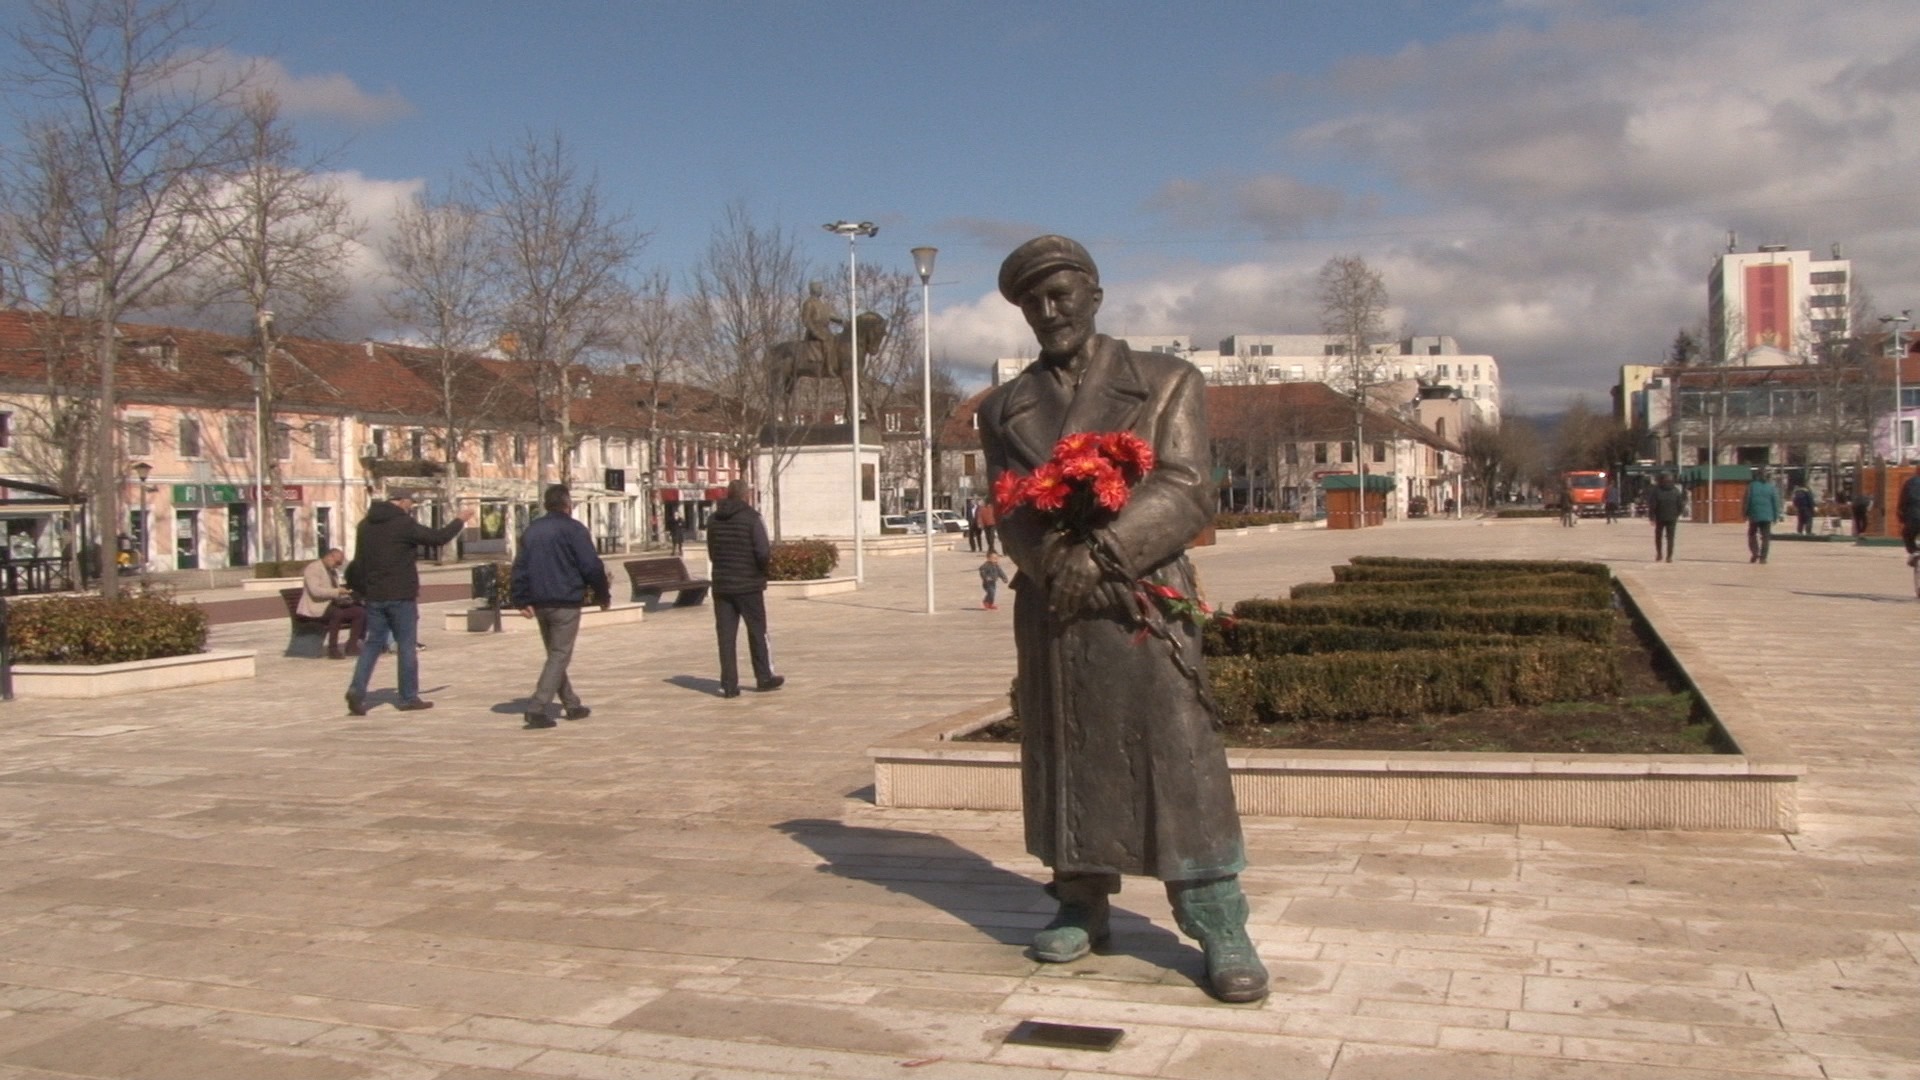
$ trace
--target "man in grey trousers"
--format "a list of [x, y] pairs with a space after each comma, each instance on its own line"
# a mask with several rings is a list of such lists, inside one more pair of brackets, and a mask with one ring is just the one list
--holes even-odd
[[555, 484], [545, 490], [543, 500], [547, 513], [533, 522], [523, 534], [513, 566], [510, 601], [525, 617], [536, 618], [547, 657], [524, 718], [526, 729], [553, 728], [557, 724], [547, 711], [557, 695], [568, 720], [585, 719], [590, 713], [573, 689], [567, 674], [585, 602], [597, 602], [604, 611], [612, 603], [606, 571], [585, 526], [571, 517], [572, 502], [567, 487]]

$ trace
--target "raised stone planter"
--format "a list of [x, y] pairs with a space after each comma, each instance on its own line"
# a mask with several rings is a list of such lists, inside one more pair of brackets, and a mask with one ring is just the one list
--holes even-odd
[[[582, 610], [581, 631], [607, 626], [640, 623], [643, 619], [645, 604], [621, 603], [604, 610], [597, 607], [589, 607]], [[495, 610], [488, 608], [476, 608], [445, 613], [444, 629], [456, 632], [490, 632], [494, 630]], [[537, 620], [522, 616], [516, 608], [499, 612], [500, 631], [504, 633], [538, 632]]]
[[858, 583], [854, 577], [845, 577], [817, 579], [802, 581], [769, 581], [767, 591], [769, 597], [809, 598], [857, 591]]
[[183, 656], [100, 665], [14, 664], [12, 671], [14, 693], [17, 698], [68, 699], [90, 699], [255, 677], [255, 651], [226, 650], [205, 652]]
[[[1804, 769], [1753, 717], [1753, 707], [1733, 680], [1705, 668], [1684, 642], [1662, 637], [1738, 753], [1692, 755], [1601, 755], [1457, 753], [1389, 751], [1230, 750], [1228, 756], [1238, 808], [1246, 816], [1319, 817], [1646, 829], [1797, 832], [1797, 781]], [[885, 807], [1014, 811], [1021, 804], [1018, 746], [952, 740], [1008, 715], [1004, 703], [995, 701], [902, 734], [867, 750], [874, 764], [876, 804]], [[1635, 605], [1657, 633], [1661, 624], [1657, 603], [1639, 599]]]
[[286, 588], [303, 587], [305, 580], [301, 577], [278, 577], [274, 578], [248, 578], [241, 581], [239, 586], [243, 592], [274, 592]]

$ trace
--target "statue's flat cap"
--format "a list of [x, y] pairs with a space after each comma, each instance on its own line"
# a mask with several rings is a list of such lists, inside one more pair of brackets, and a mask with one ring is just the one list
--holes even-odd
[[1003, 261], [998, 278], [999, 291], [1010, 302], [1018, 304], [1023, 291], [1034, 282], [1048, 274], [1061, 269], [1074, 269], [1085, 273], [1096, 285], [1099, 279], [1096, 265], [1084, 247], [1072, 239], [1059, 235], [1049, 234], [1032, 239], [1019, 246]]

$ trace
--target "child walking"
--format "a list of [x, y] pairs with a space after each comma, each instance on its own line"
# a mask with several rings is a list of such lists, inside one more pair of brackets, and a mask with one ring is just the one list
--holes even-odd
[[989, 552], [985, 560], [978, 569], [984, 591], [983, 608], [987, 610], [996, 610], [996, 596], [998, 583], [1008, 580], [996, 553]]

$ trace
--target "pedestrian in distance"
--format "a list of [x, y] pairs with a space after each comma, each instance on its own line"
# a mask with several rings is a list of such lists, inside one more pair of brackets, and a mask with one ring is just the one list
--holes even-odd
[[605, 611], [612, 602], [607, 574], [586, 527], [570, 515], [573, 505], [568, 487], [556, 484], [546, 488], [542, 496], [546, 514], [532, 522], [522, 536], [512, 568], [510, 602], [522, 615], [536, 620], [545, 652], [545, 661], [523, 720], [526, 729], [543, 729], [557, 726], [548, 709], [557, 696], [567, 720], [585, 720], [592, 710], [580, 700], [570, 681], [569, 667], [585, 603], [596, 603]]
[[1854, 490], [1849, 501], [1852, 518], [1852, 535], [1857, 537], [1865, 535], [1868, 531], [1872, 497], [1862, 488]]
[[1675, 485], [1672, 474], [1663, 472], [1656, 479], [1656, 484], [1647, 492], [1647, 514], [1654, 528], [1655, 561], [1672, 562], [1678, 523], [1684, 510], [1686, 497], [1685, 492]]
[[[366, 609], [340, 579], [340, 570], [345, 561], [344, 551], [331, 547], [320, 558], [304, 567], [301, 599], [296, 606], [296, 613], [302, 618], [323, 620], [326, 637], [326, 654], [331, 660], [360, 655], [366, 630]], [[339, 640], [342, 629], [346, 629], [348, 638], [344, 653]]]
[[682, 556], [683, 550], [685, 528], [678, 514], [672, 511], [668, 511], [667, 529], [672, 552], [676, 556]]
[[1747, 540], [1751, 563], [1765, 564], [1768, 560], [1772, 526], [1783, 517], [1781, 496], [1777, 487], [1770, 479], [1765, 468], [1756, 468], [1747, 490], [1743, 504], [1743, 514], [1747, 522]]
[[997, 540], [998, 512], [990, 498], [981, 504], [977, 514], [985, 549], [989, 554], [997, 553]]
[[996, 553], [988, 553], [985, 559], [978, 568], [984, 594], [982, 607], [986, 610], [995, 610], [998, 583], [1009, 581]]
[[1793, 488], [1789, 500], [1796, 518], [1796, 534], [1801, 535], [1813, 535], [1813, 521], [1816, 507], [1815, 500], [1810, 490], [1803, 484], [1798, 484]]
[[1606, 524], [1614, 524], [1620, 509], [1620, 490], [1616, 482], [1609, 482], [1604, 492], [1603, 501], [1603, 510]]
[[744, 479], [734, 479], [728, 486], [726, 498], [717, 505], [708, 521], [707, 538], [720, 665], [720, 695], [725, 698], [738, 697], [740, 690], [736, 648], [740, 622], [746, 623], [749, 654], [758, 692], [779, 690], [786, 678], [773, 671], [768, 636], [765, 597], [772, 548], [762, 516], [750, 505], [751, 488]]
[[350, 716], [365, 716], [365, 695], [378, 658], [391, 642], [397, 659], [400, 712], [432, 709], [433, 703], [419, 697], [418, 648], [418, 601], [420, 586], [416, 563], [419, 548], [440, 546], [453, 541], [476, 514], [472, 508], [462, 509], [449, 524], [435, 531], [413, 520], [416, 492], [403, 488], [390, 491], [385, 500], [375, 502], [357, 528], [354, 561], [347, 581], [366, 606], [368, 631], [345, 697]]
[[966, 514], [966, 536], [970, 552], [978, 553], [981, 549], [982, 531], [979, 518], [980, 506], [970, 501], [967, 505]]

